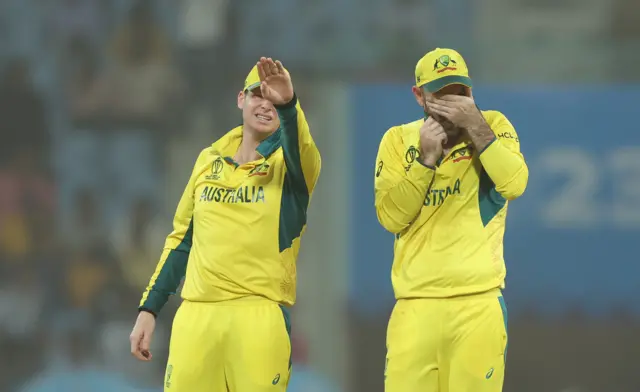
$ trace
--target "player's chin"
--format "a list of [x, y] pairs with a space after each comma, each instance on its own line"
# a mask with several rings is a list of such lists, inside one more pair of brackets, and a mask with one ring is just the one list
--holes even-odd
[[252, 129], [261, 134], [270, 134], [277, 130], [279, 125], [278, 121], [272, 120], [269, 121], [253, 119], [250, 123]]

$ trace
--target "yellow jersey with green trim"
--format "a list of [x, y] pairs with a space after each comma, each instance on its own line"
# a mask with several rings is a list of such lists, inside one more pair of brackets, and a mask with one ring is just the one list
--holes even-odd
[[296, 297], [296, 263], [301, 237], [307, 224], [307, 208], [320, 172], [321, 158], [296, 97], [288, 104], [276, 107], [281, 123], [281, 127], [258, 146], [259, 159], [242, 165], [236, 164], [232, 158], [239, 148], [242, 138], [242, 126], [237, 127], [200, 153], [176, 211], [171, 234], [167, 238], [159, 263], [141, 300], [139, 309], [158, 313], [171, 294], [176, 292], [183, 278], [182, 298], [190, 301], [215, 302], [251, 296], [263, 297], [284, 305], [293, 305]]
[[496, 137], [483, 151], [477, 151], [469, 139], [463, 139], [440, 159], [436, 167], [425, 167], [419, 159], [420, 136], [419, 131], [424, 119], [391, 128], [385, 133], [380, 144], [375, 171], [375, 203], [378, 219], [384, 228], [395, 234], [394, 255], [391, 275], [396, 298], [443, 298], [484, 292], [492, 289], [504, 287], [506, 271], [503, 255], [503, 240], [508, 201], [523, 195], [528, 181], [528, 169], [520, 149], [519, 139], [513, 126], [503, 114], [497, 111], [482, 111], [483, 115]]

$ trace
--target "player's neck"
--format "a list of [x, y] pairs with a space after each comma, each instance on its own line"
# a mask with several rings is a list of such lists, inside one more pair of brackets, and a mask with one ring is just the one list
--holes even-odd
[[234, 161], [240, 165], [259, 159], [260, 157], [259, 153], [257, 152], [257, 148], [262, 141], [262, 140], [257, 137], [256, 133], [250, 131], [245, 129], [243, 133], [242, 140], [238, 149], [234, 157]]

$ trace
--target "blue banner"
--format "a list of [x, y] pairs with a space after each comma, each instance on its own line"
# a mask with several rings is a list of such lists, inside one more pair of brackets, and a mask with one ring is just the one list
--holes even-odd
[[[640, 97], [640, 87], [485, 87], [474, 88], [475, 99], [481, 108], [501, 111], [510, 119], [519, 134], [522, 150], [530, 169], [529, 186], [524, 196], [510, 204], [505, 241], [505, 259], [507, 267], [507, 287], [505, 294], [512, 314], [531, 307], [549, 314], [556, 314], [577, 307], [595, 315], [621, 308], [640, 314], [640, 264], [634, 244], [640, 241], [640, 128], [633, 119]], [[352, 205], [352, 245], [350, 279], [350, 297], [358, 311], [373, 313], [392, 306], [394, 300], [390, 280], [390, 271], [393, 255], [393, 236], [379, 226], [374, 208], [373, 183], [376, 154], [381, 137], [389, 127], [419, 119], [423, 115], [410, 90], [411, 85], [364, 85], [352, 87], [354, 141]]]

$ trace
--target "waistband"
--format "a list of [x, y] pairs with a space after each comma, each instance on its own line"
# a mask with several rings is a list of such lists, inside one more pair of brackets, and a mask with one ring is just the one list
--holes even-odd
[[397, 302], [406, 301], [414, 301], [418, 300], [433, 301], [460, 301], [476, 299], [489, 298], [497, 298], [502, 296], [502, 290], [499, 288], [495, 288], [490, 290], [478, 293], [464, 294], [455, 296], [447, 297], [424, 297], [402, 298], [398, 299]]
[[285, 305], [269, 299], [265, 297], [257, 296], [246, 296], [222, 301], [196, 301], [185, 299], [183, 299], [183, 303], [206, 306], [255, 306], [274, 305], [278, 305], [288, 307]]

